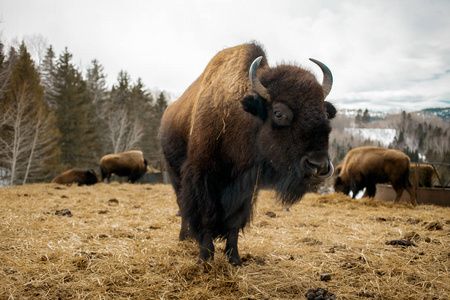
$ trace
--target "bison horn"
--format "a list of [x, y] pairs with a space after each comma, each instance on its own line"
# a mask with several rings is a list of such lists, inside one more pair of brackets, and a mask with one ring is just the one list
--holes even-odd
[[267, 90], [262, 84], [258, 78], [257, 77], [257, 70], [261, 61], [263, 57], [261, 56], [260, 56], [254, 60], [250, 67], [249, 72], [249, 77], [251, 85], [255, 92], [263, 98], [269, 101], [270, 99], [270, 95]]
[[322, 85], [324, 97], [325, 98], [327, 97], [331, 90], [333, 81], [332, 73], [331, 72], [327, 66], [321, 62], [312, 58], [310, 58], [311, 61], [318, 65], [321, 69], [323, 73], [323, 78]]

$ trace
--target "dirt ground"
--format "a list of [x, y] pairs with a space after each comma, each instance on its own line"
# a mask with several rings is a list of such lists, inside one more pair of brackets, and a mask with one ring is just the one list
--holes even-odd
[[178, 242], [178, 233], [180, 225], [175, 198], [170, 185], [102, 183], [87, 187], [36, 184], [0, 189], [0, 299], [305, 299], [308, 289], [326, 289], [338, 299], [450, 299], [450, 208], [427, 205], [420, 205], [415, 208], [405, 203], [396, 204], [382, 201], [355, 200], [340, 194], [323, 195], [309, 194], [298, 204], [286, 212], [275, 200], [272, 191], [261, 191], [256, 205], [253, 223], [243, 232], [238, 243], [244, 263], [242, 267], [231, 267], [223, 254], [224, 242], [216, 241], [216, 259], [209, 264], [197, 265], [198, 247], [193, 241]]

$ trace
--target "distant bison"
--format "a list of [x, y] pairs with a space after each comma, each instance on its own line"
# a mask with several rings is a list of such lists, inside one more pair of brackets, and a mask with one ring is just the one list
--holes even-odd
[[347, 153], [338, 176], [336, 177], [334, 186], [335, 190], [347, 194], [352, 190], [354, 198], [359, 191], [366, 188], [366, 195], [372, 198], [375, 196], [377, 183], [391, 183], [397, 194], [394, 202], [398, 202], [405, 188], [410, 195], [411, 202], [414, 206], [417, 204], [414, 190], [409, 178], [410, 172], [410, 160], [408, 156], [402, 152], [397, 150], [372, 147], [361, 147], [352, 150]]
[[330, 120], [335, 116], [336, 110], [332, 104], [324, 100], [330, 91], [332, 84], [331, 70], [320, 62], [313, 60], [323, 70], [323, 84], [319, 83], [311, 72], [295, 65], [269, 66], [263, 49], [255, 44], [246, 44], [223, 50], [214, 57], [200, 76], [185, 92], [181, 97], [167, 108], [161, 121], [160, 138], [163, 152], [182, 217], [181, 240], [189, 236], [195, 237], [200, 246], [199, 262], [212, 259], [214, 255], [214, 238], [226, 239], [225, 252], [231, 264], [242, 265], [238, 250], [239, 230], [244, 228], [250, 221], [253, 214], [253, 206], [257, 197], [259, 188], [274, 188], [278, 197], [287, 207], [301, 200], [304, 194], [333, 174], [333, 167], [328, 154], [328, 140], [331, 129]]
[[416, 181], [415, 176], [416, 178], [416, 170], [417, 168], [418, 176], [418, 187], [433, 187], [433, 176], [435, 173], [435, 171], [432, 165], [426, 164], [418, 164], [412, 163], [411, 165], [410, 180], [413, 185]]
[[148, 168], [148, 164], [146, 159], [141, 151], [134, 150], [117, 154], [109, 154], [102, 157], [100, 161], [101, 177], [102, 183], [106, 177], [108, 184], [110, 181], [110, 177], [112, 173], [118, 176], [127, 176], [129, 181], [133, 183], [146, 173]]
[[76, 183], [80, 186], [81, 185], [92, 185], [97, 183], [98, 182], [98, 178], [96, 172], [92, 169], [83, 169], [75, 168], [70, 170], [69, 170], [55, 177], [52, 181], [52, 183], [65, 184], [69, 184]]

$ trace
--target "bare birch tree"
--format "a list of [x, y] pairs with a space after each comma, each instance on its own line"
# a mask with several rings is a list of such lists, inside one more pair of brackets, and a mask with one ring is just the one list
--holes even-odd
[[25, 43], [30, 53], [34, 60], [37, 64], [37, 66], [39, 69], [42, 63], [46, 52], [46, 50], [48, 47], [48, 42], [47, 38], [46, 38], [40, 34], [34, 34], [32, 35], [26, 35], [24, 38]]
[[104, 116], [104, 120], [107, 126], [108, 130], [107, 134], [110, 142], [113, 153], [118, 153], [134, 149], [137, 147], [144, 134], [144, 129], [142, 125], [139, 120], [135, 119], [133, 120], [129, 117], [127, 109], [125, 106], [122, 106], [117, 109], [107, 109]]
[[44, 106], [39, 104], [27, 90], [27, 86], [25, 84], [20, 90], [15, 93], [16, 97], [7, 103], [3, 109], [0, 118], [0, 130], [4, 133], [0, 135], [1, 164], [7, 167], [10, 186], [17, 184], [22, 179], [22, 185], [26, 183], [28, 179], [34, 175], [43, 176], [49, 172], [46, 162], [56, 157], [58, 153], [55, 151], [57, 142], [58, 135], [55, 130], [55, 119], [53, 115], [46, 113]]

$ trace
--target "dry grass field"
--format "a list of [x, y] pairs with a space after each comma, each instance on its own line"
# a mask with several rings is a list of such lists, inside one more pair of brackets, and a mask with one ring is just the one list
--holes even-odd
[[[305, 299], [308, 289], [326, 288], [339, 299], [450, 299], [450, 208], [420, 205], [416, 208], [404, 203], [397, 204], [381, 201], [357, 200], [338, 194], [327, 195], [309, 194], [288, 212], [275, 202], [272, 191], [262, 191], [257, 203], [253, 222], [241, 236], [239, 244], [244, 263], [242, 267], [231, 267], [222, 253], [224, 242], [216, 241], [217, 254], [214, 261], [200, 266], [196, 264], [199, 247], [192, 241], [177, 242], [180, 218], [176, 216], [177, 208], [174, 195], [170, 185], [130, 184], [111, 183], [86, 187], [37, 184], [0, 189], [0, 299]], [[415, 246], [390, 245], [393, 240], [411, 241]]]

